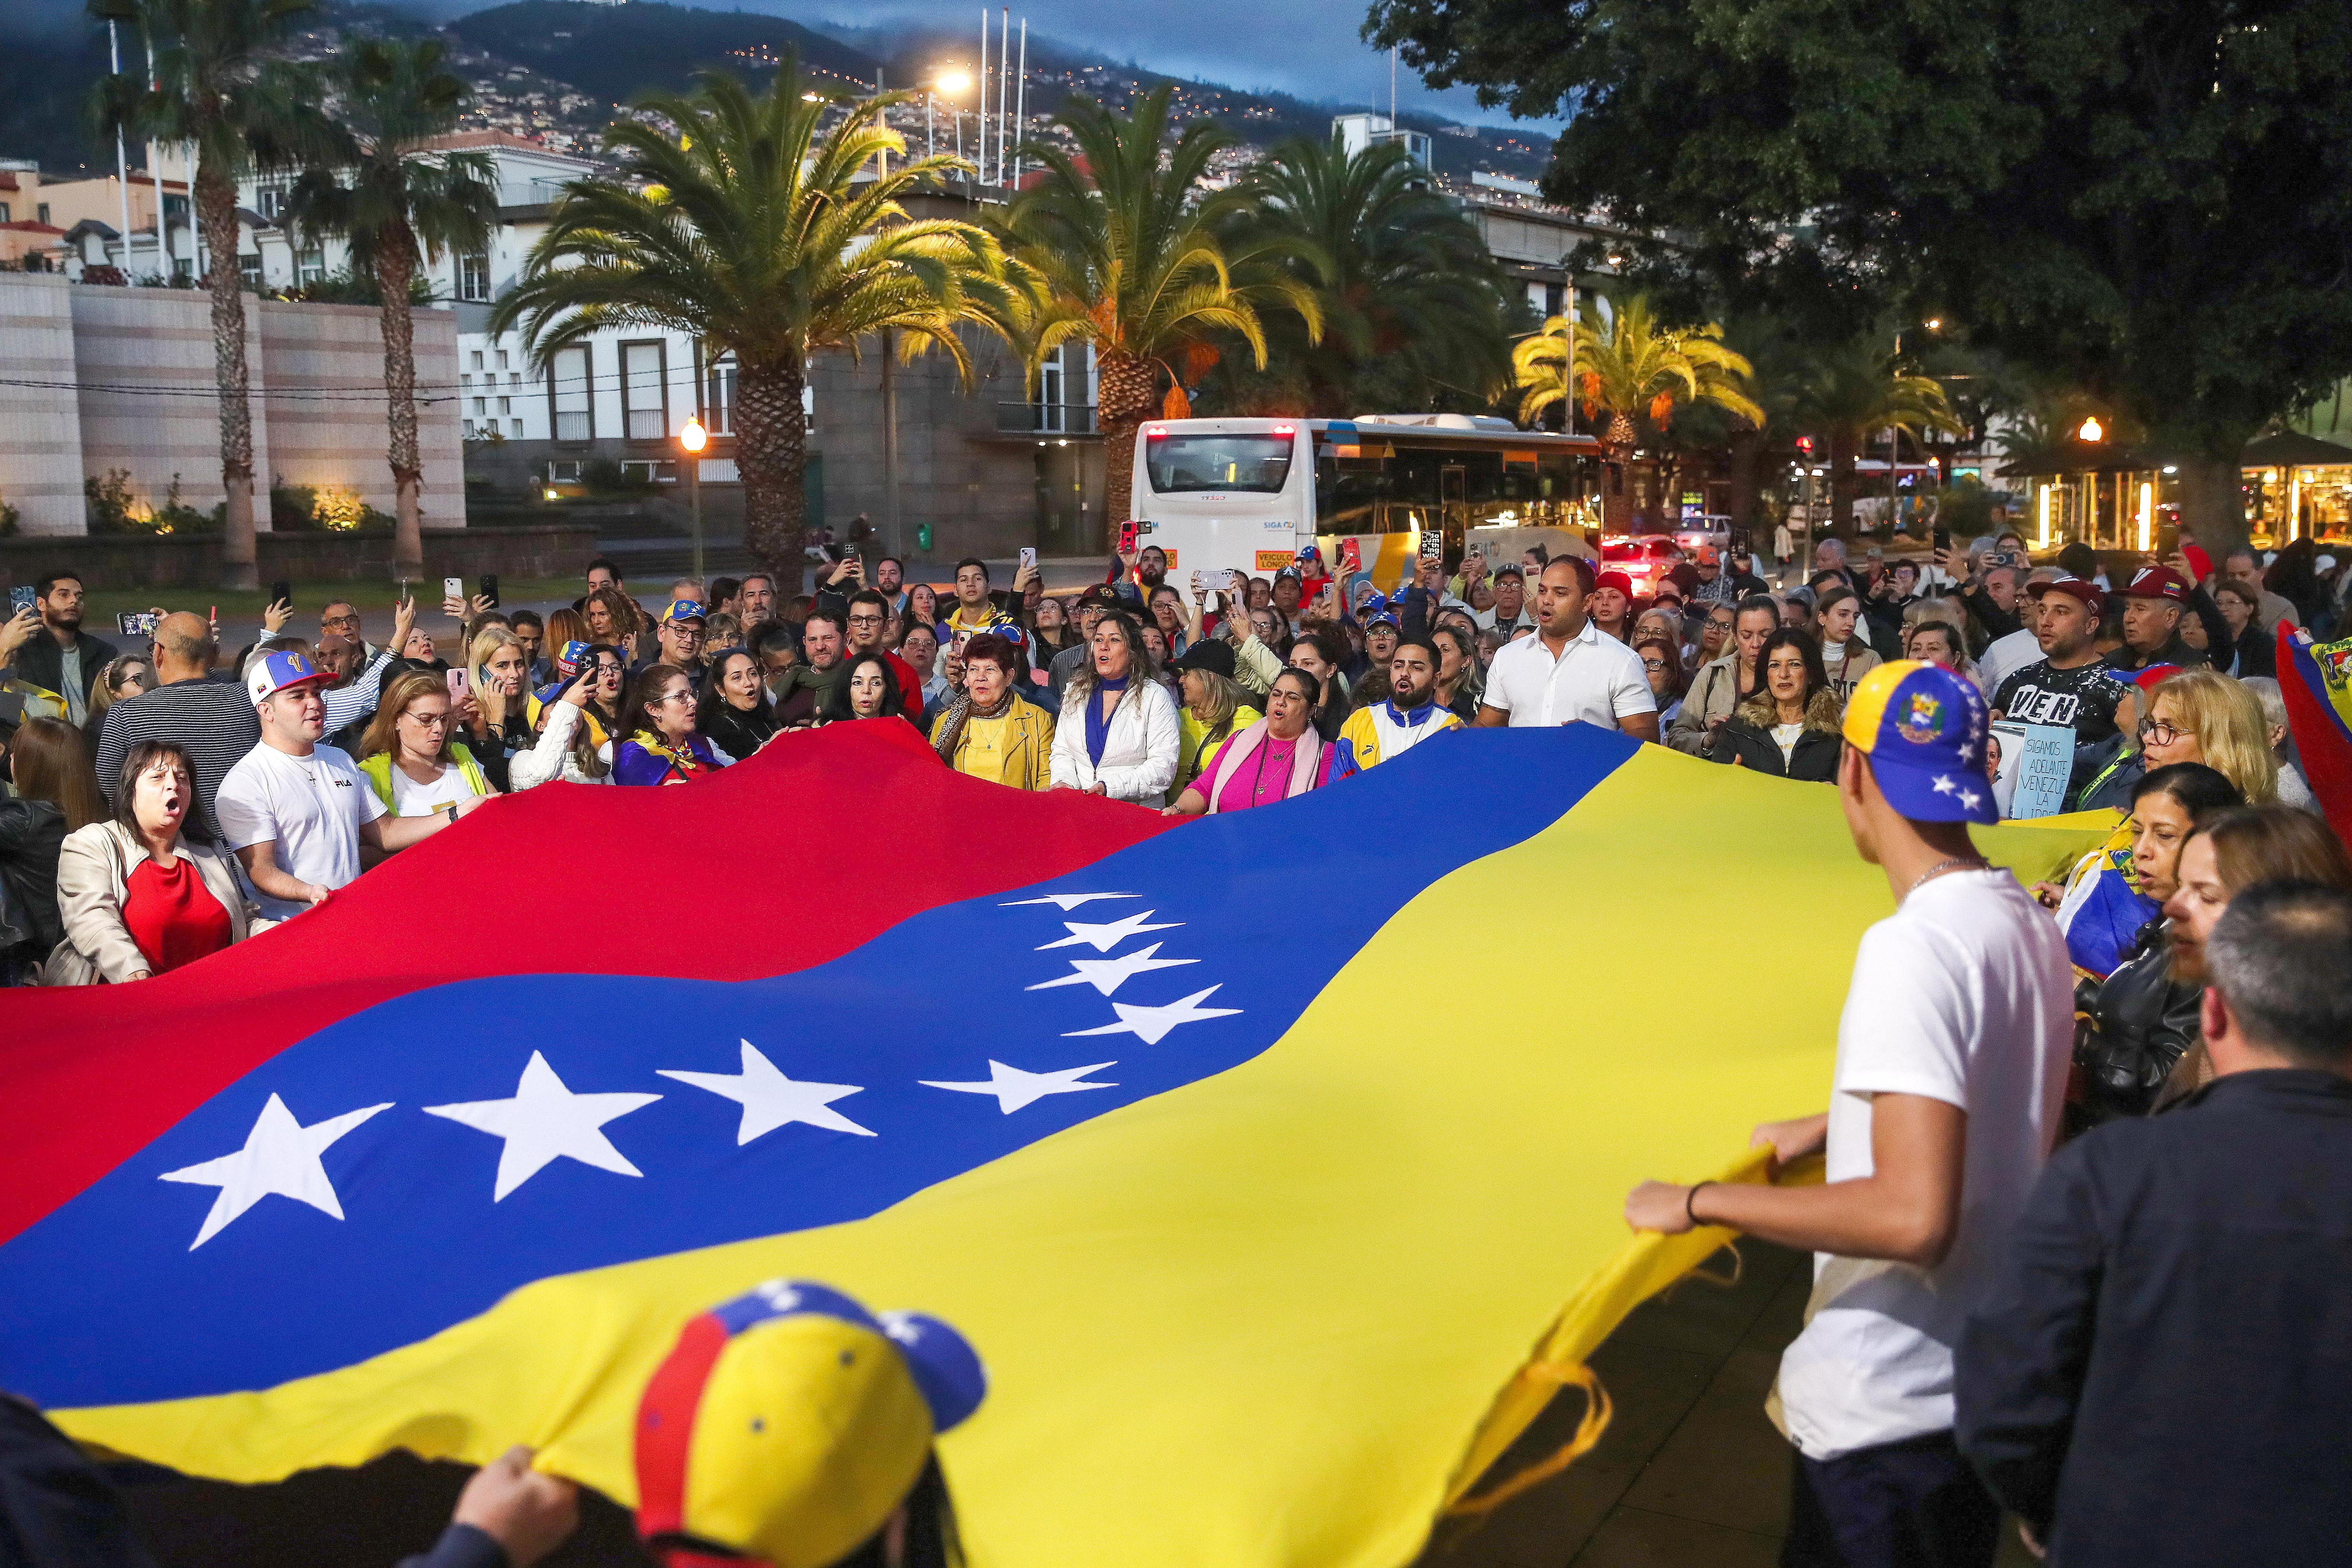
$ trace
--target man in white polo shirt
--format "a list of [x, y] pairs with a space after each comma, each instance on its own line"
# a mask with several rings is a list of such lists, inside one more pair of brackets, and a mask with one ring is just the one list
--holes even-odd
[[1656, 703], [1639, 658], [1628, 646], [1601, 633], [1586, 614], [1586, 600], [1593, 586], [1592, 566], [1581, 558], [1562, 555], [1543, 565], [1534, 597], [1538, 633], [1506, 644], [1494, 656], [1476, 722], [1483, 727], [1558, 726], [1579, 721], [1619, 730], [1641, 741], [1657, 742], [1660, 734]]
[[326, 726], [322, 683], [331, 679], [298, 652], [274, 651], [252, 662], [246, 680], [259, 720], [261, 741], [226, 773], [216, 795], [214, 813], [224, 843], [236, 853], [257, 891], [259, 911], [270, 921], [285, 921], [312, 907], [361, 875], [361, 844], [389, 853], [422, 840], [480, 805], [485, 797], [474, 796], [429, 816], [393, 818], [342, 751], [317, 743]]

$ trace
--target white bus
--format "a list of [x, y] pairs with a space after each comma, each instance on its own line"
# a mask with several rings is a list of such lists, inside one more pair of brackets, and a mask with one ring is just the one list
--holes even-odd
[[1449, 560], [1459, 559], [1468, 530], [1498, 526], [1582, 529], [1598, 535], [1599, 444], [1589, 437], [1518, 430], [1506, 419], [1454, 415], [1393, 415], [1339, 419], [1227, 418], [1150, 421], [1139, 430], [1129, 510], [1142, 545], [1157, 545], [1167, 553], [1171, 581], [1181, 584], [1192, 570], [1229, 570], [1268, 577], [1313, 544], [1328, 570], [1338, 571], [1342, 541], [1355, 539], [1361, 563], [1383, 593], [1394, 589], [1428, 530], [1441, 531]]

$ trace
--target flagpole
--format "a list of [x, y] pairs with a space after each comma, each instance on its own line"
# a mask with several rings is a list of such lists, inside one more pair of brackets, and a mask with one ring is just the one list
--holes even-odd
[[1003, 185], [1006, 170], [1006, 153], [1005, 137], [1010, 85], [1010, 35], [1009, 5], [1002, 9], [1000, 37], [998, 89], [998, 137], [997, 184]]
[[[132, 230], [131, 222], [127, 176], [127, 151], [121, 125], [118, 120], [116, 137], [123, 274], [126, 284], [134, 277], [131, 257]], [[109, 24], [110, 75], [119, 78], [121, 71], [117, 21], [110, 19]]]
[[1012, 187], [1018, 191], [1022, 172], [1022, 148], [1025, 142], [1025, 90], [1026, 19], [1025, 15], [1020, 32], [1019, 61], [1015, 101], [1014, 146]]
[[980, 57], [978, 82], [978, 96], [976, 182], [984, 184], [988, 178], [988, 121], [987, 110], [989, 79], [989, 35], [985, 5], [981, 6]]

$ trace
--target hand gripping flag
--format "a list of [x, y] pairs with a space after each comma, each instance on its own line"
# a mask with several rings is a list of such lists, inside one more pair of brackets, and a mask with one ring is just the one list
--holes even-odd
[[[479, 1462], [520, 1441], [546, 1466], [633, 1504], [632, 1413], [683, 1323], [769, 1279], [819, 1279], [868, 1300], [919, 1301], [961, 1328], [990, 1366], [991, 1399], [939, 1447], [975, 1564], [1389, 1564], [1403, 1561], [1623, 1314], [1725, 1238], [1628, 1239], [1622, 1197], [1643, 1175], [1758, 1179], [1748, 1128], [1822, 1103], [1853, 945], [1888, 902], [1882, 876], [1853, 858], [1832, 792], [1720, 768], [1592, 729], [1464, 732], [1295, 803], [1182, 824], [1069, 793], [1031, 796], [948, 773], [909, 730], [883, 722], [793, 737], [717, 779], [669, 791], [551, 787], [491, 805], [278, 931], [142, 985], [0, 1001], [0, 1128], [11, 1231], [0, 1250], [0, 1378], [89, 1444], [202, 1475], [256, 1481], [400, 1448]], [[1753, 977], [1675, 901], [1643, 896], [1663, 855], [1776, 893], [1773, 1003], [1748, 1005]], [[2096, 835], [2005, 826], [1979, 840], [2034, 877], [2063, 866]]]

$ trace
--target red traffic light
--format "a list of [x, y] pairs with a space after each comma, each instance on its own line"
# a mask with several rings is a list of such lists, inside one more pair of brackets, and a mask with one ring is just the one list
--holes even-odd
[[1813, 439], [1809, 436], [1800, 436], [1795, 442], [1796, 449], [1802, 455], [1810, 456], [1814, 448]]

